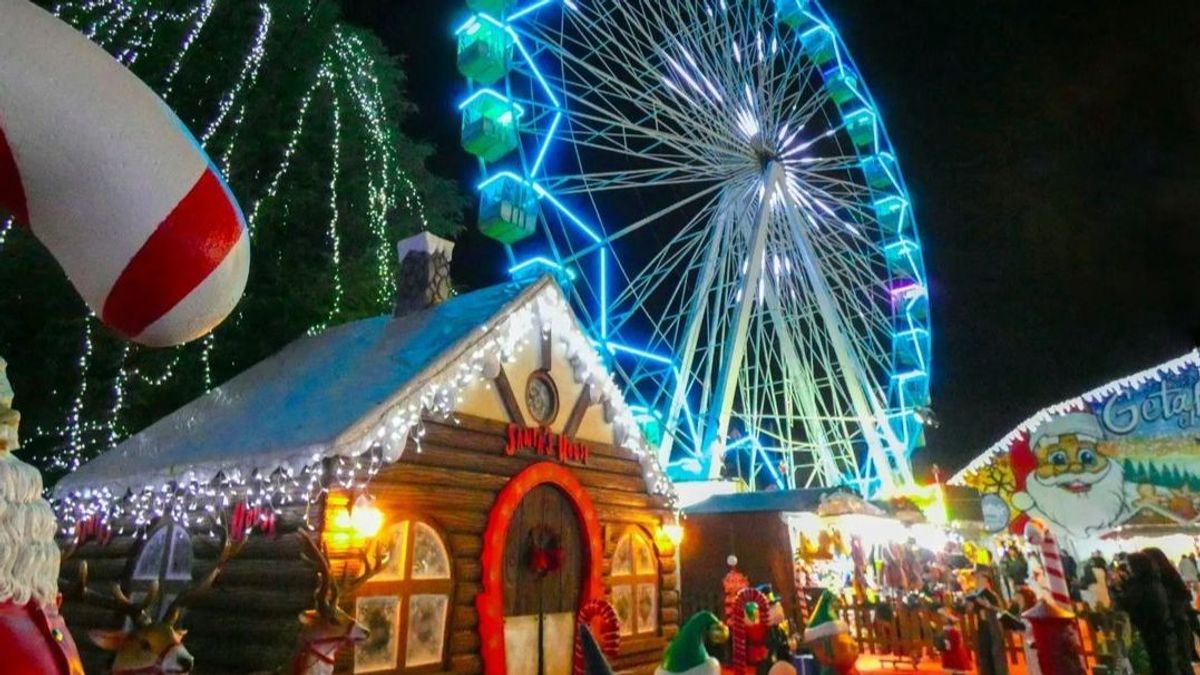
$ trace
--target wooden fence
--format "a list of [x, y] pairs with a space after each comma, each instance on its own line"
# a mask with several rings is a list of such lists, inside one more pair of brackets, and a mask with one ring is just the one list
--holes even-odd
[[[840, 617], [848, 626], [862, 653], [878, 656], [884, 660], [915, 664], [923, 660], [937, 661], [941, 658], [937, 646], [942, 630], [942, 617], [936, 610], [928, 607], [912, 607], [893, 601], [881, 612], [877, 606], [843, 603], [839, 610]], [[1092, 664], [1105, 663], [1112, 647], [1113, 631], [1096, 625], [1092, 615], [1081, 612], [1078, 619], [1086, 655]], [[724, 595], [718, 592], [684, 594], [681, 600], [684, 618], [698, 611], [711, 611], [719, 617], [724, 616]], [[1024, 663], [1024, 649], [1020, 632], [1006, 631], [1005, 638], [1006, 655], [1012, 665]], [[973, 613], [965, 613], [960, 625], [968, 650], [972, 651], [979, 630], [978, 621]], [[794, 632], [803, 632], [798, 617], [793, 619]], [[1098, 665], [1095, 670], [1097, 674], [1107, 672]]]

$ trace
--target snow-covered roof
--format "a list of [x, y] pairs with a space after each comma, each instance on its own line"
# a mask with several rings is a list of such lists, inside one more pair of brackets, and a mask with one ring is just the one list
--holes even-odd
[[965, 485], [967, 475], [989, 464], [998, 456], [1007, 452], [1016, 441], [1053, 417], [1074, 411], [1085, 409], [1088, 404], [1099, 402], [1125, 390], [1139, 388], [1147, 382], [1161, 381], [1163, 377], [1177, 374], [1191, 368], [1200, 368], [1200, 351], [1194, 350], [1179, 357], [1096, 388], [1081, 395], [1042, 409], [1015, 428], [960, 470], [947, 482], [951, 485]]
[[453, 297], [427, 310], [398, 318], [378, 317], [339, 326], [312, 337], [304, 337], [65, 476], [53, 489], [56, 497], [105, 488], [110, 495], [187, 481], [205, 482], [219, 475], [269, 473], [283, 467], [295, 472], [325, 457], [355, 455], [385, 440], [384, 429], [397, 428], [430, 409], [483, 370], [486, 359], [500, 358], [530, 329], [566, 322], [577, 353], [586, 351], [589, 375], [620, 409], [618, 443], [638, 454], [660, 491], [670, 491], [652, 451], [646, 447], [631, 414], [572, 315], [558, 286], [547, 276], [530, 283], [508, 283]]

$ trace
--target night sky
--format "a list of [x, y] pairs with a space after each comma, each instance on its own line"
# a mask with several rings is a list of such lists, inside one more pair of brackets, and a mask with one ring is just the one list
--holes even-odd
[[[1200, 337], [1200, 270], [1195, 263], [1200, 237], [1200, 2], [969, 2], [942, 0], [826, 0], [825, 4], [874, 94], [897, 152], [915, 207], [931, 286], [934, 339], [933, 402], [943, 425], [929, 434], [926, 459], [955, 470], [1039, 408], [1189, 351]], [[421, 108], [407, 131], [439, 143], [436, 169], [466, 180], [474, 169], [457, 145], [458, 119], [453, 103], [464, 84], [454, 69], [452, 24], [464, 11], [460, 0], [343, 0], [351, 19], [374, 28], [406, 62], [412, 100]], [[456, 280], [472, 288], [503, 279], [499, 246], [469, 231], [456, 248]]]

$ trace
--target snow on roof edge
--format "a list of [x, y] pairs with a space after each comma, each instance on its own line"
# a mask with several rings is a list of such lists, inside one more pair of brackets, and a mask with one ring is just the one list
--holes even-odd
[[1189, 366], [1200, 367], [1200, 350], [1194, 349], [1189, 352], [1163, 363], [1124, 377], [1088, 391], [1080, 395], [1043, 408], [1020, 424], [951, 477], [947, 483], [951, 485], [964, 485], [967, 474], [980, 469], [1006, 450], [1022, 435], [1030, 431], [1037, 425], [1047, 421], [1050, 417], [1077, 409], [1087, 404], [1129, 388], [1137, 388], [1151, 379], [1166, 373], [1177, 373]]

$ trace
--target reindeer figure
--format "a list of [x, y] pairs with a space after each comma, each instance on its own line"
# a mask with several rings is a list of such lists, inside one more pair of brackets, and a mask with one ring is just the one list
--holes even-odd
[[115, 653], [111, 675], [171, 675], [191, 672], [195, 660], [182, 643], [187, 631], [176, 628], [187, 606], [210, 588], [230, 560], [239, 553], [245, 541], [245, 537], [239, 537], [236, 542], [230, 537], [228, 528], [222, 528], [220, 554], [214, 567], [204, 578], [181, 593], [168, 605], [161, 620], [157, 620], [146, 610], [155, 604], [161, 594], [157, 581], [152, 583], [145, 597], [136, 602], [130, 599], [118, 583], [114, 583], [109, 596], [87, 587], [87, 561], [79, 564], [79, 578], [74, 595], [87, 603], [113, 610], [129, 618], [132, 624], [132, 628], [117, 630], [95, 629], [88, 631], [89, 637], [99, 648]]
[[301, 628], [289, 674], [294, 675], [327, 675], [332, 673], [337, 654], [344, 646], [358, 644], [367, 638], [369, 631], [338, 606], [343, 593], [352, 593], [387, 566], [389, 555], [376, 549], [373, 562], [366, 549], [359, 551], [363, 569], [352, 580], [339, 582], [334, 579], [326, 547], [314, 534], [302, 529], [299, 533], [304, 549], [301, 556], [317, 569], [318, 585], [314, 595], [315, 609], [302, 612], [299, 617]]

